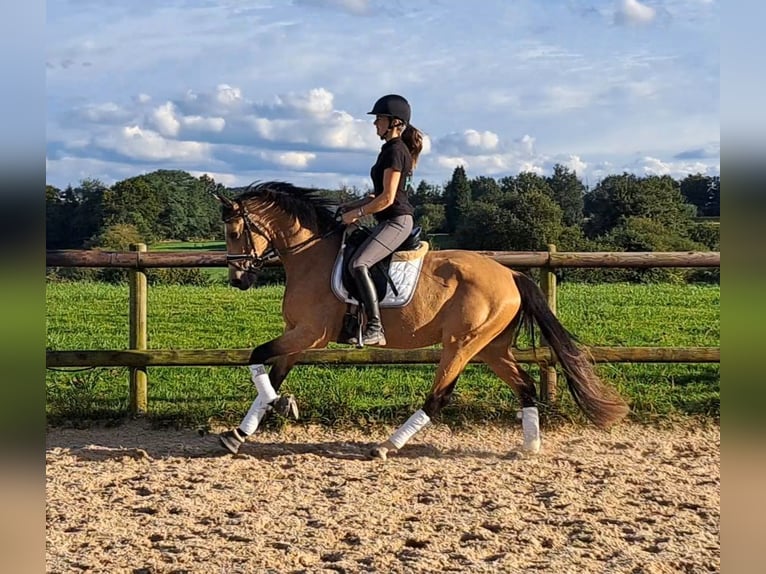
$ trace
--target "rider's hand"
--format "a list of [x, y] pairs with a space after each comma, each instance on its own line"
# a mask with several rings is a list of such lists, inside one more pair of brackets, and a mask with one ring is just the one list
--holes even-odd
[[346, 225], [354, 224], [359, 219], [358, 214], [358, 210], [350, 210], [343, 213], [341, 217], [342, 222]]

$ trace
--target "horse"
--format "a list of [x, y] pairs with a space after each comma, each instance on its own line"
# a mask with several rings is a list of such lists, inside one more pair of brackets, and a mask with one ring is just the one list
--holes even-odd
[[[599, 379], [584, 349], [551, 311], [539, 286], [529, 276], [511, 269], [482, 254], [458, 249], [427, 251], [412, 299], [402, 307], [381, 309], [387, 347], [401, 349], [421, 348], [441, 344], [441, 352], [433, 383], [421, 409], [415, 413], [385, 441], [372, 447], [369, 456], [383, 459], [402, 448], [413, 435], [435, 419], [449, 401], [461, 373], [472, 358], [482, 361], [515, 392], [521, 404], [523, 451], [537, 453], [541, 445], [535, 381], [513, 358], [512, 348], [522, 327], [533, 329], [535, 324], [553, 351], [563, 371], [571, 396], [589, 421], [606, 429], [623, 419], [630, 409], [622, 397]], [[272, 181], [251, 184], [232, 199], [218, 194], [225, 228], [229, 285], [245, 291], [253, 285], [255, 273], [272, 257], [280, 258], [286, 278], [282, 309], [285, 328], [283, 334], [252, 349], [249, 361], [259, 395], [248, 413], [249, 429], [220, 437], [222, 444], [234, 453], [278, 398], [277, 392], [303, 350], [323, 348], [341, 340], [348, 305], [331, 291], [331, 273], [342, 244], [345, 227], [335, 218], [336, 205], [313, 188], [299, 188], [289, 183]], [[267, 375], [264, 365], [271, 365]]]

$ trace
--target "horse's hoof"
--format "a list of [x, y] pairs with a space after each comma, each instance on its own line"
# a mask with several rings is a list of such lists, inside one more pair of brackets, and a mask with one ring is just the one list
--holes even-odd
[[384, 461], [387, 460], [388, 448], [379, 445], [372, 448], [369, 453], [371, 458], [376, 459], [376, 458]]
[[271, 405], [274, 411], [286, 418], [290, 418], [297, 421], [299, 418], [299, 411], [294, 395], [281, 395], [276, 398]]
[[232, 454], [237, 454], [241, 445], [245, 442], [244, 441], [235, 430], [230, 430], [222, 433], [218, 436], [220, 445], [230, 452]]
[[541, 447], [541, 443], [540, 439], [534, 439], [529, 441], [525, 441], [523, 445], [523, 452], [530, 454], [536, 454], [540, 452]]

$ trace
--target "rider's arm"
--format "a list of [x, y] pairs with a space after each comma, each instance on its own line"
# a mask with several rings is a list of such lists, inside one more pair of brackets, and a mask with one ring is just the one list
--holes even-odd
[[357, 210], [361, 207], [370, 203], [374, 196], [371, 194], [355, 200], [342, 204], [342, 211], [345, 212], [355, 210]]
[[396, 194], [401, 176], [401, 171], [395, 170], [391, 168], [386, 168], [383, 175], [383, 192], [379, 195], [371, 200], [360, 206], [353, 211], [347, 212], [348, 215], [344, 214], [344, 221], [351, 223], [360, 218], [383, 210], [393, 204]]

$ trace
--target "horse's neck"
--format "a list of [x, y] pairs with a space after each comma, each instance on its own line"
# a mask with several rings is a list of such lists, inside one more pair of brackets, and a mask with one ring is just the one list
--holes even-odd
[[[285, 252], [281, 257], [286, 276], [288, 282], [308, 278], [313, 281], [320, 277], [330, 277], [334, 261], [340, 248], [341, 233], [337, 233], [326, 238], [318, 239], [300, 248], [295, 252], [291, 252], [291, 247], [287, 244]], [[305, 238], [292, 241], [292, 246], [299, 245], [311, 235]]]

